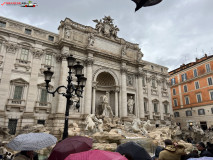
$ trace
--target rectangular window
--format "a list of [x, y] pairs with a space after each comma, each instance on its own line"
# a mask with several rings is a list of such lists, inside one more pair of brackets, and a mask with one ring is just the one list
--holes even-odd
[[213, 91], [210, 91], [210, 100], [213, 100]]
[[41, 92], [40, 102], [45, 103], [47, 103], [47, 93], [46, 89], [42, 89]]
[[189, 97], [187, 96], [185, 96], [185, 104], [188, 105], [189, 103]]
[[167, 115], [168, 112], [168, 105], [166, 104], [164, 104], [164, 110]]
[[53, 36], [49, 36], [48, 39], [50, 41], [54, 41], [54, 37]]
[[181, 75], [182, 81], [182, 82], [187, 80], [187, 74], [185, 73]]
[[174, 117], [180, 117], [179, 112], [174, 112]]
[[211, 111], [213, 115], [213, 108], [211, 108]]
[[201, 96], [200, 92], [199, 94], [196, 94], [197, 100], [198, 103], [202, 102]]
[[156, 87], [155, 82], [154, 78], [153, 80], [152, 78], [152, 87]]
[[5, 28], [6, 26], [6, 22], [0, 21], [0, 27], [1, 27]]
[[206, 72], [210, 72], [211, 71], [210, 66], [210, 64], [206, 64]]
[[174, 106], [177, 107], [178, 106], [177, 101], [177, 99], [172, 100], [174, 101]]
[[30, 29], [25, 29], [25, 34], [31, 35], [32, 30]]
[[37, 124], [40, 124], [45, 125], [45, 120], [39, 120], [38, 119]]
[[29, 50], [27, 49], [22, 48], [20, 59], [20, 60], [27, 61], [28, 61]]
[[163, 72], [163, 68], [161, 68], [161, 72]]
[[51, 66], [52, 62], [52, 55], [47, 54], [45, 58], [45, 64], [49, 66]]
[[173, 95], [176, 95], [176, 91], [174, 87], [173, 90]]
[[198, 111], [198, 115], [205, 115], [205, 110], [203, 109], [199, 109]]
[[199, 82], [197, 80], [195, 83], [195, 89], [199, 89], [200, 87], [199, 86]]
[[147, 103], [148, 102], [144, 101], [144, 112], [147, 112]]
[[208, 84], [208, 85], [212, 85], [213, 83], [212, 82], [212, 78], [210, 77], [207, 78]]
[[9, 119], [8, 125], [9, 133], [9, 134], [14, 135], [15, 135], [16, 131], [17, 124], [18, 120], [16, 119]]
[[15, 89], [13, 99], [17, 100], [21, 100], [22, 98], [23, 86], [15, 86]]
[[155, 113], [158, 112], [158, 107], [157, 103], [154, 103], [154, 111]]
[[172, 78], [171, 81], [171, 85], [174, 85], [175, 83], [175, 78]]
[[197, 71], [197, 69], [194, 69], [194, 77], [197, 77], [198, 76]]
[[186, 116], [192, 116], [192, 112], [193, 111], [190, 110], [186, 111]]
[[188, 90], [187, 85], [182, 86], [184, 87], [184, 92], [187, 92]]
[[143, 75], [142, 79], [142, 83], [144, 87], [145, 85], [145, 77]]

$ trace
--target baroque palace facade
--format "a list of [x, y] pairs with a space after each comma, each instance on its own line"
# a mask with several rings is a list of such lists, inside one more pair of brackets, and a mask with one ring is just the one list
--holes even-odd
[[[84, 65], [84, 74], [87, 79], [83, 97], [80, 101], [81, 108], [76, 111], [75, 106], [71, 106], [70, 113], [69, 122], [83, 120], [86, 114], [96, 114], [101, 104], [100, 97], [109, 91], [109, 103], [112, 109], [114, 115], [126, 120], [130, 117], [135, 116], [143, 120], [149, 119], [157, 125], [164, 124], [170, 124], [173, 113], [171, 105], [171, 98], [168, 80], [168, 68], [142, 60], [143, 55], [138, 44], [131, 43], [121, 38], [117, 37], [118, 27], [113, 25], [113, 21], [110, 16], [105, 17], [101, 20], [93, 20], [97, 23], [95, 28], [82, 25], [73, 21], [68, 18], [61, 22], [58, 28], [59, 34], [54, 33], [12, 20], [0, 16], [0, 125], [10, 129], [10, 133], [13, 134], [22, 127], [27, 124], [45, 124], [54, 128], [54, 134], [59, 134], [58, 128], [63, 126], [66, 103], [66, 98], [60, 95], [53, 96], [45, 92], [45, 85], [43, 71], [50, 67], [54, 74], [50, 86], [52, 90], [60, 85], [67, 85], [66, 79], [68, 71], [66, 57], [71, 54]], [[133, 98], [134, 105], [132, 114], [130, 114], [127, 105], [128, 99]]]
[[171, 83], [171, 91], [173, 104], [174, 115], [176, 122], [180, 124], [181, 128], [189, 129], [191, 125], [197, 125], [201, 127], [201, 128], [205, 130], [210, 127], [213, 128], [213, 55], [207, 56], [205, 53], [205, 56], [199, 59], [197, 57], [196, 60], [197, 61], [186, 64], [181, 65], [180, 67], [170, 72], [169, 71]]

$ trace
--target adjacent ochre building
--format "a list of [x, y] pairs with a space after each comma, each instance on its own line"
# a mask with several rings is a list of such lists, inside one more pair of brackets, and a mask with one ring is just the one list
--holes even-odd
[[[52, 90], [60, 85], [67, 85], [66, 79], [68, 71], [66, 57], [71, 54], [84, 65], [84, 74], [87, 78], [87, 81], [83, 97], [80, 101], [81, 107], [77, 111], [73, 105], [70, 109], [70, 122], [84, 119], [84, 114], [96, 113], [101, 104], [100, 97], [109, 91], [109, 102], [115, 116], [121, 117], [123, 121], [134, 115], [142, 119], [149, 119], [157, 125], [164, 124], [170, 124], [170, 120], [172, 113], [170, 90], [168, 86], [168, 68], [142, 60], [143, 55], [138, 45], [129, 42], [121, 38], [117, 37], [118, 28], [113, 23], [111, 17], [107, 16], [100, 20], [93, 20], [97, 23], [95, 28], [77, 23], [67, 18], [61, 22], [58, 28], [59, 34], [54, 33], [12, 20], [0, 16], [0, 126], [9, 127], [11, 135], [22, 127], [27, 124], [45, 124], [54, 128], [54, 134], [58, 134], [58, 128], [63, 126], [64, 117], [66, 102], [66, 98], [60, 95], [53, 97], [45, 92], [45, 87], [43, 71], [50, 67], [54, 73], [53, 78], [50, 84]], [[133, 114], [130, 114], [127, 105], [127, 101], [133, 96], [134, 103]]]
[[181, 65], [180, 67], [170, 72], [169, 71], [171, 84], [172, 104], [174, 112], [174, 116], [177, 123], [179, 123], [181, 127], [186, 129], [190, 127], [190, 125], [196, 124], [205, 130], [206, 129], [213, 126], [213, 79], [212, 81], [213, 75], [213, 55], [207, 56], [205, 53], [205, 56], [199, 59], [196, 58], [197, 61], [186, 64]]

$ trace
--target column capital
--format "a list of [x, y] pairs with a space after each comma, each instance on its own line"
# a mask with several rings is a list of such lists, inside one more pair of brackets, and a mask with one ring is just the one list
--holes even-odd
[[34, 49], [30, 50], [32, 51], [33, 57], [33, 58], [40, 59], [43, 54], [44, 54], [43, 50]]
[[84, 61], [87, 66], [89, 66], [93, 65], [94, 61], [94, 59], [90, 58], [88, 59], [87, 59]]
[[120, 70], [122, 74], [126, 74], [127, 72], [127, 68], [123, 67], [122, 66]]
[[97, 82], [93, 82], [92, 87], [94, 88], [92, 89], [97, 89]]

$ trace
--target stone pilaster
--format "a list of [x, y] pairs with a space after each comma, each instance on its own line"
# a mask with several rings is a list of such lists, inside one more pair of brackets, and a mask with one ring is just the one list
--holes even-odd
[[85, 106], [84, 112], [85, 114], [89, 114], [91, 113], [92, 97], [92, 73], [93, 59], [91, 58], [87, 59], [85, 62], [87, 67], [86, 68], [86, 78], [87, 78], [85, 90], [85, 99], [84, 108]]
[[153, 119], [153, 112], [154, 110], [151, 97], [152, 97], [151, 94], [151, 83], [150, 80], [147, 84], [148, 90], [148, 104], [149, 108], [148, 106], [149, 110], [150, 119]]
[[[59, 86], [67, 86], [67, 81], [68, 71], [67, 62], [66, 58], [68, 54], [69, 56], [69, 47], [65, 46], [64, 45], [61, 51], [61, 56], [57, 58], [60, 60], [61, 60], [60, 77], [59, 81], [59, 85], [55, 87], [55, 88]], [[64, 96], [60, 95], [58, 95], [58, 100], [57, 113], [62, 114], [64, 114], [66, 109], [66, 98]], [[65, 92], [65, 89], [62, 88], [60, 91], [61, 92]]]
[[93, 94], [92, 107], [92, 114], [95, 114], [95, 108], [96, 94], [96, 87], [97, 89], [96, 83], [93, 83]]
[[162, 101], [162, 95], [161, 86], [161, 82], [156, 83], [158, 84], [158, 91], [159, 99], [158, 97], [159, 101], [159, 105], [160, 119], [163, 120], [164, 120], [164, 107]]
[[0, 111], [4, 111], [6, 103], [7, 103], [8, 96], [10, 91], [9, 89], [10, 85], [10, 81], [12, 73], [12, 69], [14, 68], [14, 63], [16, 58], [16, 54], [19, 47], [18, 45], [10, 43], [5, 43], [5, 44], [2, 49], [2, 52], [6, 52], [4, 60], [4, 64], [2, 74], [0, 86]]
[[115, 116], [118, 116], [118, 95], [119, 89], [116, 88], [115, 93]]
[[121, 110], [121, 117], [126, 117], [127, 115], [127, 93], [126, 84], [127, 86], [126, 81], [126, 75], [127, 69], [124, 67], [122, 67], [121, 70], [121, 105], [122, 103]]
[[144, 119], [145, 118], [144, 107], [144, 101], [143, 90], [142, 79], [142, 75], [141, 72], [138, 76], [138, 90], [139, 104], [139, 118], [143, 118]]
[[37, 99], [37, 93], [38, 85], [37, 87], [38, 81], [38, 76], [40, 67], [37, 66], [41, 66], [41, 59], [42, 51], [34, 50], [33, 53], [33, 59], [32, 64], [31, 75], [29, 85], [29, 87], [27, 99], [26, 110], [25, 112], [29, 113], [33, 113], [34, 111], [35, 103]]

